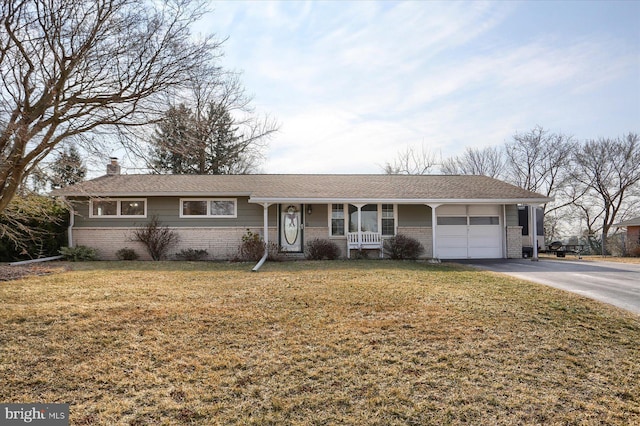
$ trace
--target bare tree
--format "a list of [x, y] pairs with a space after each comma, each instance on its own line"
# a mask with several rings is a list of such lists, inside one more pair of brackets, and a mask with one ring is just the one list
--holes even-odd
[[482, 175], [497, 178], [502, 175], [504, 166], [504, 160], [502, 150], [496, 147], [477, 148], [467, 147], [462, 155], [449, 158], [443, 161], [441, 167], [441, 172], [450, 175], [458, 174], [467, 175]]
[[[624, 137], [615, 139], [603, 138], [587, 141], [575, 151], [575, 160], [576, 164], [575, 175], [577, 180], [585, 189], [588, 196], [573, 203], [581, 209], [586, 220], [590, 233], [594, 233], [597, 229], [601, 229], [602, 233], [603, 252], [606, 247], [606, 240], [611, 226], [625, 209], [631, 206], [636, 199], [631, 198], [637, 196], [640, 177], [640, 143], [638, 135], [634, 133], [630, 133]], [[599, 220], [602, 227], [596, 227]]]
[[439, 164], [439, 161], [435, 154], [423, 146], [418, 152], [414, 147], [409, 147], [404, 151], [399, 153], [393, 164], [387, 162], [384, 167], [385, 174], [399, 174], [420, 175], [429, 174], [435, 166]]
[[159, 97], [170, 89], [177, 88], [188, 79], [190, 70], [198, 69], [213, 58], [219, 46], [211, 37], [195, 40], [189, 32], [190, 25], [204, 14], [203, 4], [188, 0], [147, 1], [143, 0], [5, 0], [0, 6], [0, 124], [0, 212], [6, 208], [24, 177], [62, 141], [114, 126], [136, 126], [151, 122], [160, 115]]
[[549, 197], [555, 197], [556, 201], [550, 209], [545, 206], [545, 213], [568, 206], [583, 194], [574, 191], [572, 168], [572, 156], [576, 143], [573, 137], [561, 134], [551, 133], [539, 126], [526, 133], [516, 133], [511, 142], [505, 144], [506, 164], [506, 179], [518, 186], [529, 191], [537, 192]]

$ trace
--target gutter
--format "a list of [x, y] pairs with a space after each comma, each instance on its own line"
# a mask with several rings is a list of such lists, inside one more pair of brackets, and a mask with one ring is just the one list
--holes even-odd
[[542, 204], [550, 202], [555, 198], [520, 198], [472, 199], [428, 199], [414, 198], [406, 199], [384, 198], [320, 198], [298, 197], [285, 198], [281, 197], [250, 197], [248, 202], [257, 204], [270, 203], [291, 203], [314, 204], [345, 203], [354, 204], [375, 204], [379, 203], [386, 204], [424, 204], [429, 205], [435, 203], [440, 205], [445, 204], [463, 204], [467, 205], [478, 204]]

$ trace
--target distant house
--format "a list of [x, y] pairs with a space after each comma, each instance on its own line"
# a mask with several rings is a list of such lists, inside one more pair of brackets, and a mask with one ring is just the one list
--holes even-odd
[[611, 225], [614, 227], [623, 228], [627, 229], [626, 242], [627, 249], [630, 253], [633, 250], [640, 248], [640, 216], [632, 219]]
[[107, 175], [54, 191], [52, 195], [65, 197], [73, 208], [68, 245], [86, 245], [96, 249], [102, 259], [115, 259], [117, 250], [123, 247], [133, 248], [144, 258], [146, 251], [131, 239], [132, 230], [145, 224], [154, 216], [181, 235], [174, 252], [187, 248], [206, 249], [212, 259], [230, 259], [236, 254], [242, 237], [248, 230], [259, 233], [268, 241], [277, 243], [283, 252], [302, 253], [306, 242], [316, 238], [331, 240], [338, 244], [345, 258], [350, 257], [354, 250], [371, 250], [382, 257], [382, 245], [385, 239], [400, 234], [411, 236], [424, 244], [426, 258], [455, 259], [482, 258], [517, 258], [522, 256], [522, 231], [518, 223], [518, 205], [538, 205], [548, 202], [549, 198], [485, 176], [430, 175], [276, 175], [122, 175], [115, 161], [107, 167]]

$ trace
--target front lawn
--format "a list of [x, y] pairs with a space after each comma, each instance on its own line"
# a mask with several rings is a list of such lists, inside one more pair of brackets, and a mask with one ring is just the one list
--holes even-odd
[[381, 261], [267, 263], [258, 274], [250, 272], [251, 264], [167, 262], [100, 262], [71, 264], [72, 271], [0, 283], [0, 402], [62, 402], [71, 404], [71, 425], [248, 424], [615, 424], [640, 424], [640, 316], [551, 288], [453, 265]]

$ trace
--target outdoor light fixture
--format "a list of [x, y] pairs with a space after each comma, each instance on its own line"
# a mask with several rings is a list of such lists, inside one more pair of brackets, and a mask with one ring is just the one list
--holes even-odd
[[310, 215], [312, 214], [312, 209], [311, 205], [308, 205], [307, 210], [307, 214]]

